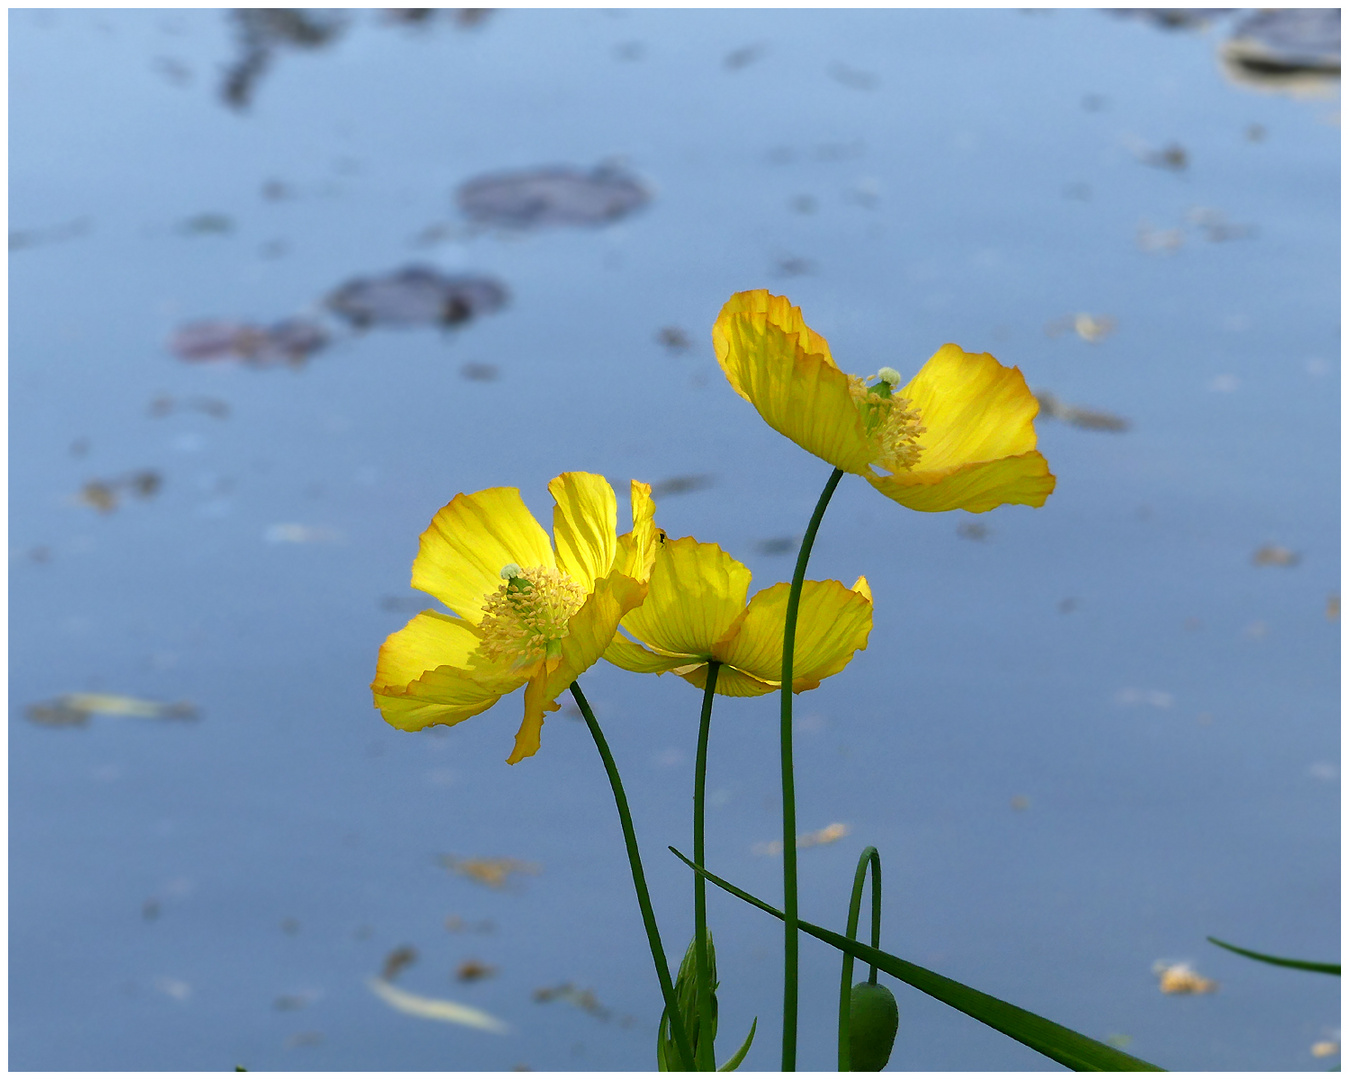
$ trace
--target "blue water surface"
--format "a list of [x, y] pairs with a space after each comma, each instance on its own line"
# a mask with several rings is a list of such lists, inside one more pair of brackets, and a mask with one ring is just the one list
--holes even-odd
[[[1182, 31], [1094, 11], [514, 10], [404, 24], [381, 12], [347, 12], [325, 45], [276, 44], [242, 108], [220, 92], [241, 51], [240, 21], [221, 11], [18, 11], [10, 13], [10, 1067], [23, 1070], [652, 1069], [660, 1004], [608, 787], [584, 725], [567, 709], [549, 718], [538, 756], [508, 768], [520, 697], [453, 729], [398, 733], [370, 707], [376, 649], [424, 603], [406, 584], [420, 531], [454, 494], [507, 484], [547, 521], [547, 480], [568, 469], [649, 481], [706, 478], [657, 502], [662, 527], [719, 543], [753, 569], [756, 589], [791, 576], [790, 552], [831, 469], [769, 429], [720, 376], [707, 332], [731, 292], [760, 287], [790, 296], [847, 371], [914, 370], [944, 341], [1020, 366], [1033, 389], [1128, 420], [1124, 433], [1037, 421], [1058, 487], [1044, 507], [917, 515], [846, 477], [820, 531], [811, 576], [871, 580], [877, 609], [869, 650], [796, 704], [800, 828], [847, 825], [845, 839], [801, 851], [802, 917], [839, 928], [858, 851], [876, 844], [886, 872], [884, 948], [1174, 1070], [1326, 1069], [1312, 1045], [1338, 1038], [1339, 980], [1257, 964], [1207, 945], [1206, 934], [1286, 957], [1339, 956], [1339, 87], [1320, 97], [1234, 81], [1218, 58], [1235, 15]], [[627, 780], [667, 949], [677, 961], [691, 932], [689, 876], [664, 846], [687, 848], [698, 692], [673, 677], [640, 677], [600, 664], [581, 678]], [[347, 330], [300, 367], [181, 361], [167, 343], [192, 320], [326, 319], [319, 301], [341, 283], [414, 264], [501, 280], [509, 305], [453, 328]], [[777, 698], [719, 701], [712, 738], [708, 859], [729, 880], [778, 901]], [[485, 172], [606, 163], [642, 179], [650, 204], [601, 227], [468, 228], [453, 192]], [[746, 1069], [778, 1068], [782, 940], [778, 923], [720, 894], [709, 901], [721, 980], [720, 1057], [760, 1022]], [[1040, 1069], [1049, 1061], [912, 989], [896, 985], [902, 1020], [892, 1069]], [[804, 941], [800, 1066], [833, 1069], [838, 953]], [[66, 728], [31, 721], [30, 706], [88, 690], [195, 705], [197, 721], [106, 715]], [[395, 986], [480, 1008], [510, 1026], [504, 1035], [402, 1014], [368, 986], [402, 945], [418, 952]], [[85, 487], [144, 469], [162, 478], [159, 492], [99, 511]], [[498, 890], [446, 868], [444, 855], [530, 863]], [[1220, 988], [1192, 997], [1160, 994], [1156, 963], [1187, 962]], [[455, 977], [467, 959], [496, 970], [475, 982]]]

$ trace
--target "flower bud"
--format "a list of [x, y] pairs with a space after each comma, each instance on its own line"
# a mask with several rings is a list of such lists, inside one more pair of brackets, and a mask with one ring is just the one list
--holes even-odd
[[898, 1007], [892, 992], [883, 985], [864, 981], [856, 984], [852, 989], [850, 997], [849, 1046], [851, 1071], [881, 1071], [890, 1058], [898, 1028]]

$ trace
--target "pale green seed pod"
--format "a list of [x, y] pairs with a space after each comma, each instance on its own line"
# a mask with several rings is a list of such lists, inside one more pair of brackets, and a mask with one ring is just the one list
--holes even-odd
[[850, 997], [849, 1048], [851, 1071], [880, 1071], [889, 1061], [898, 1029], [898, 1006], [892, 992], [885, 986], [864, 981], [853, 986]]

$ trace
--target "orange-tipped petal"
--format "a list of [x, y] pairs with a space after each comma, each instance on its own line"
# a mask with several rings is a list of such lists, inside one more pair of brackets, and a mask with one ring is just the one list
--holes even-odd
[[418, 555], [413, 563], [412, 586], [431, 594], [468, 622], [476, 625], [482, 620], [484, 600], [502, 584], [500, 572], [508, 563], [525, 568], [556, 565], [548, 535], [526, 508], [516, 488], [491, 488], [476, 493], [458, 495], [436, 514], [427, 530], [421, 535]]
[[767, 290], [759, 289], [736, 293], [724, 304], [713, 330], [714, 344], [720, 355], [719, 327], [738, 316], [763, 316], [784, 334], [792, 338], [806, 354], [819, 354], [832, 367], [837, 367], [825, 338], [809, 328], [802, 317], [800, 308], [793, 306], [788, 298], [771, 294]]
[[873, 452], [850, 390], [849, 377], [834, 364], [824, 339], [806, 327], [800, 312], [785, 299], [759, 290], [735, 295], [723, 308], [713, 328], [714, 347], [720, 366], [734, 389], [754, 406], [769, 425], [815, 455], [848, 472], [866, 475]]

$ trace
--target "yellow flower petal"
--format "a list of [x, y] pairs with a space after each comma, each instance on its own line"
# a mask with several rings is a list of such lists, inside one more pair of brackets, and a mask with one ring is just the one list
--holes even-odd
[[[761, 696], [775, 691], [780, 687], [778, 682], [769, 683], [724, 664], [719, 670], [715, 693], [719, 695], [734, 697], [746, 697]], [[706, 686], [708, 664], [702, 663], [690, 670], [676, 672], [684, 679], [701, 690]]]
[[917, 408], [926, 429], [920, 441], [923, 449], [916, 467], [884, 476], [871, 475], [866, 478], [883, 494], [915, 510], [934, 511], [957, 509], [982, 512], [1008, 502], [1041, 506], [1056, 483], [1043, 456], [1036, 449], [1034, 422], [1039, 406], [1017, 367], [1005, 367], [989, 354], [969, 354], [951, 343], [939, 349], [907, 386], [897, 392]]
[[749, 570], [715, 544], [702, 544], [690, 537], [660, 543], [656, 554], [645, 601], [624, 619], [623, 626], [630, 634], [661, 652], [707, 658], [714, 644], [721, 638], [742, 611], [751, 577]]
[[617, 633], [603, 654], [603, 658], [616, 666], [635, 673], [659, 674], [697, 661], [697, 657], [656, 652]]
[[484, 600], [501, 585], [500, 570], [511, 562], [525, 568], [557, 566], [548, 536], [525, 506], [517, 488], [493, 488], [470, 494], [460, 494], [438, 512], [421, 537], [419, 551], [413, 565], [412, 586], [434, 596], [461, 617], [476, 626], [482, 620]]
[[371, 686], [403, 688], [427, 672], [444, 665], [466, 668], [481, 639], [475, 627], [467, 621], [433, 611], [425, 611], [413, 617], [401, 630], [390, 635], [379, 650], [376, 676]]
[[814, 454], [846, 471], [866, 475], [873, 452], [849, 388], [849, 377], [835, 365], [824, 338], [805, 327], [800, 311], [783, 298], [757, 290], [734, 295], [723, 308], [713, 328], [714, 347], [719, 363], [735, 391], [753, 404], [769, 425]]
[[540, 748], [542, 727], [545, 712], [557, 711], [559, 707], [556, 701], [548, 701], [545, 690], [546, 675], [542, 670], [526, 684], [524, 717], [517, 733], [513, 750], [506, 760], [507, 764], [515, 764], [527, 757], [533, 756]]
[[634, 480], [631, 482], [632, 528], [630, 532], [618, 538], [615, 569], [636, 581], [646, 582], [650, 575], [657, 545], [658, 535], [663, 535], [654, 523], [655, 504], [651, 496], [651, 485]]
[[[872, 624], [872, 606], [865, 579], [859, 579], [864, 589], [853, 591], [837, 581], [804, 581], [799, 607], [794, 654], [793, 691], [799, 693], [818, 686], [823, 679], [842, 670], [858, 650], [865, 648]], [[716, 657], [760, 681], [777, 685], [781, 675], [783, 642], [789, 585], [781, 582], [757, 593], [746, 608], [745, 616], [716, 650]]]
[[401, 693], [386, 694], [376, 691], [374, 695], [374, 703], [390, 725], [403, 730], [416, 731], [434, 725], [451, 726], [491, 708], [499, 699], [499, 695], [493, 695], [458, 707]]
[[435, 724], [452, 725], [490, 708], [502, 695], [518, 687], [528, 675], [478, 666], [478, 659], [473, 654], [481, 640], [475, 628], [468, 622], [429, 610], [414, 617], [404, 628], [389, 636], [379, 652], [376, 677], [371, 686], [375, 704], [389, 724], [409, 731]]
[[769, 322], [795, 341], [804, 353], [820, 355], [829, 366], [837, 368], [825, 338], [809, 328], [802, 317], [800, 310], [785, 297], [773, 295], [763, 289], [739, 292], [733, 295], [723, 307], [713, 331], [715, 348], [720, 351], [718, 344], [719, 327], [739, 316], [765, 316]]
[[968, 465], [949, 473], [898, 473], [893, 475], [865, 478], [882, 494], [914, 510], [936, 512], [959, 509], [977, 513], [987, 511], [1003, 504], [1024, 504], [1039, 508], [1055, 488], [1056, 478], [1050, 472], [1045, 458], [1037, 450], [1019, 456]]
[[556, 502], [553, 520], [554, 541], [557, 553], [557, 565], [577, 582], [589, 589], [597, 579], [609, 573], [615, 557], [617, 521], [616, 496], [605, 477], [583, 472], [569, 472], [557, 477], [547, 485]]

